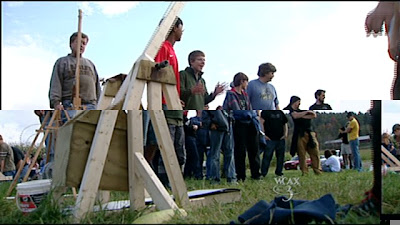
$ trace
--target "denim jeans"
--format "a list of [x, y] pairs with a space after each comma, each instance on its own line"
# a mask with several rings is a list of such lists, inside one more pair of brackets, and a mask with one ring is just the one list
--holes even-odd
[[209, 155], [206, 161], [210, 160], [207, 168], [210, 172], [210, 181], [220, 181], [220, 150], [222, 149], [224, 157], [224, 172], [226, 176], [228, 181], [236, 181], [236, 175], [234, 159], [234, 148], [232, 131], [232, 127], [230, 127], [230, 132], [213, 130], [210, 131], [210, 143], [211, 147]]
[[12, 170], [14, 171], [9, 171], [3, 172], [3, 175], [6, 176], [12, 176], [14, 179], [16, 172], [16, 170]]
[[357, 139], [349, 141], [353, 157], [354, 161], [354, 167], [353, 169], [360, 171], [361, 171], [362, 167], [361, 156], [360, 158], [359, 147], [359, 142], [360, 144], [358, 137]]
[[268, 173], [270, 163], [273, 157], [273, 153], [275, 149], [275, 153], [277, 160], [276, 168], [275, 170], [275, 174], [279, 176], [282, 175], [283, 166], [284, 162], [285, 148], [285, 141], [284, 139], [282, 140], [266, 140], [267, 144], [264, 150], [262, 161], [261, 170], [261, 174], [265, 177]]
[[[64, 109], [69, 109], [73, 108], [73, 105], [71, 100], [64, 100], [62, 102]], [[81, 105], [86, 107], [86, 110], [96, 110], [96, 107], [98, 107], [94, 104], [83, 104]], [[68, 114], [70, 119], [72, 119], [76, 114], [76, 110], [66, 110]], [[68, 120], [68, 119], [64, 113], [63, 111], [61, 114], [61, 117], [62, 123], [66, 123]]]
[[333, 172], [331, 168], [330, 167], [326, 165], [322, 165], [322, 171], [325, 172]]
[[201, 179], [203, 178], [202, 167], [202, 161], [200, 161], [199, 150], [198, 152], [196, 141], [196, 137], [194, 136], [190, 136], [186, 135], [185, 139], [186, 159], [184, 170], [184, 177], [194, 177], [197, 179]]

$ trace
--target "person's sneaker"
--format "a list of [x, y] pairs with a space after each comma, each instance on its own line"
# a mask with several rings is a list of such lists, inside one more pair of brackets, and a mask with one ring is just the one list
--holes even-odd
[[282, 173], [278, 174], [275, 175], [277, 176], [284, 176], [284, 174]]

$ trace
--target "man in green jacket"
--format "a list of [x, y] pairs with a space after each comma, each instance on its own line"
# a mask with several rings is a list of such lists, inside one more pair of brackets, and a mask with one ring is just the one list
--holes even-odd
[[181, 91], [180, 96], [181, 100], [185, 103], [184, 109], [189, 110], [203, 110], [205, 105], [209, 103], [214, 100], [216, 96], [222, 93], [226, 88], [228, 84], [222, 83], [223, 84], [218, 83], [215, 88], [214, 92], [208, 94], [206, 86], [205, 81], [202, 76], [203, 74], [202, 70], [205, 64], [205, 55], [202, 51], [196, 50], [190, 53], [188, 58], [189, 66], [184, 70], [180, 72], [180, 81]]

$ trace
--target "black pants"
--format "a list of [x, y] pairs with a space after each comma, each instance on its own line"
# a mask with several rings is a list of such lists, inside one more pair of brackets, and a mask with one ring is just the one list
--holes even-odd
[[233, 129], [234, 137], [234, 149], [235, 167], [237, 176], [237, 180], [241, 180], [244, 181], [246, 177], [246, 168], [245, 164], [246, 156], [246, 152], [247, 150], [249, 160], [251, 175], [252, 178], [257, 179], [260, 177], [260, 167], [259, 144], [259, 135], [253, 123], [248, 123], [250, 124], [243, 123], [236, 121]]

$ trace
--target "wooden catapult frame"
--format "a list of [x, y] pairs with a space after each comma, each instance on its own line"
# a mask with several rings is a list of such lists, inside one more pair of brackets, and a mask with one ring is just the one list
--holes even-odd
[[[76, 203], [73, 212], [75, 219], [79, 221], [88, 212], [92, 212], [99, 188], [111, 141], [120, 110], [127, 110], [127, 139], [130, 210], [145, 209], [145, 191], [149, 193], [154, 203], [159, 210], [185, 208], [193, 205], [200, 206], [209, 203], [210, 199], [201, 198], [197, 199], [189, 199], [186, 187], [178, 161], [162, 107], [162, 95], [164, 95], [169, 110], [182, 110], [179, 96], [176, 87], [175, 75], [171, 66], [160, 69], [156, 69], [155, 57], [170, 31], [173, 27], [179, 13], [184, 6], [184, 2], [173, 2], [167, 10], [164, 16], [143, 53], [135, 63], [124, 81], [120, 76], [108, 80], [105, 85], [97, 107], [101, 111], [83, 174]], [[172, 189], [174, 200], [169, 194], [143, 156], [143, 136], [141, 100], [145, 85], [147, 85], [147, 107], [156, 136], [158, 144]], [[59, 197], [64, 187], [58, 189], [56, 180], [59, 175], [53, 176], [54, 197]], [[227, 202], [239, 199], [227, 195], [231, 199], [222, 199], [221, 202]], [[83, 111], [80, 113], [90, 113], [90, 111]], [[63, 173], [67, 171], [53, 171]]]
[[[22, 180], [22, 182], [26, 182], [28, 179], [30, 173], [37, 161], [37, 159], [44, 145], [46, 139], [50, 134], [50, 139], [48, 148], [46, 152], [46, 163], [49, 159], [49, 153], [51, 145], [55, 146], [55, 143], [51, 143], [53, 138], [51, 137], [52, 135], [56, 136], [57, 130], [59, 126], [59, 122], [61, 118], [61, 111], [55, 110], [50, 118], [50, 112], [46, 113], [44, 118], [39, 129], [36, 130], [36, 134], [34, 139], [31, 144], [31, 145], [25, 155], [22, 166], [19, 167], [9, 188], [5, 196], [10, 196], [18, 181], [20, 177], [25, 164], [26, 164], [30, 155], [33, 150], [36, 143], [41, 133], [43, 133], [43, 137], [38, 147], [34, 156], [31, 160], [31, 163], [27, 171]], [[67, 119], [70, 120], [68, 113], [64, 110]], [[77, 195], [74, 187], [73, 189], [74, 195]]]
[[388, 170], [391, 171], [400, 172], [400, 161], [392, 154], [383, 146], [381, 146], [381, 153], [382, 159], [388, 166], [389, 164]]

